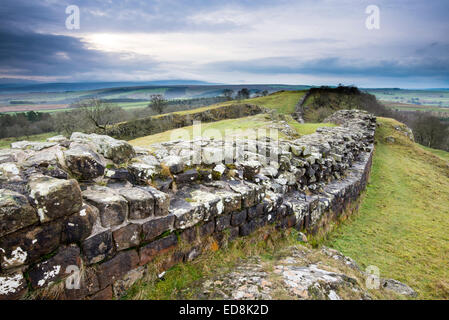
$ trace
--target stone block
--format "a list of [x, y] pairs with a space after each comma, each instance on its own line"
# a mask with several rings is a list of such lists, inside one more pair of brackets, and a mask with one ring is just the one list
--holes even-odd
[[36, 211], [29, 203], [26, 197], [14, 191], [4, 189], [0, 189], [0, 237], [1, 237], [38, 222], [38, 217]]
[[109, 258], [113, 256], [114, 252], [113, 236], [111, 230], [105, 230], [89, 237], [82, 242], [82, 252], [86, 258], [86, 262], [88, 265], [96, 263]]
[[156, 217], [142, 224], [143, 235], [144, 237], [144, 241], [151, 241], [165, 232], [172, 229], [174, 224], [175, 216], [170, 214], [169, 216]]
[[113, 236], [117, 252], [126, 249], [140, 245], [141, 235], [141, 225], [135, 224], [129, 224], [114, 231], [113, 232]]
[[121, 225], [125, 220], [128, 215], [128, 203], [126, 199], [118, 194], [115, 190], [105, 187], [98, 186], [94, 186], [89, 189], [85, 190], [82, 194], [84, 199], [90, 204], [98, 208], [102, 226], [106, 228], [114, 226]]
[[206, 223], [205, 223], [201, 226], [200, 226], [199, 230], [201, 238], [202, 237], [206, 237], [210, 235], [214, 232], [215, 228], [215, 221], [210, 221]]
[[246, 220], [247, 216], [247, 211], [245, 210], [242, 211], [233, 213], [231, 217], [231, 225], [234, 226], [239, 226], [243, 224]]
[[61, 228], [61, 224], [57, 222], [51, 222], [40, 226], [32, 227], [17, 231], [2, 238], [0, 238], [0, 263], [2, 268], [6, 269], [36, 262], [44, 255], [48, 254], [57, 249], [60, 243]]
[[57, 254], [44, 262], [38, 264], [28, 272], [30, 283], [33, 289], [42, 288], [47, 286], [51, 283], [56, 282], [70, 275], [70, 266], [75, 266], [79, 270], [81, 266], [80, 249], [75, 244], [70, 246], [63, 246], [59, 248]]
[[140, 265], [144, 265], [152, 261], [156, 256], [161, 255], [173, 249], [177, 246], [178, 242], [178, 238], [174, 233], [168, 236], [154, 241], [141, 248], [140, 249]]
[[45, 176], [36, 176], [31, 178], [29, 182], [30, 196], [33, 200], [33, 204], [36, 208], [41, 222], [46, 222], [60, 217], [67, 216], [80, 211], [83, 204], [82, 201], [81, 191], [77, 181], [73, 179], [69, 180], [58, 179]]
[[21, 298], [26, 294], [27, 290], [27, 284], [25, 278], [21, 272], [14, 272], [16, 273], [4, 274], [0, 274], [0, 300], [17, 300]]
[[101, 176], [105, 173], [105, 169], [106, 163], [104, 159], [87, 145], [72, 143], [69, 149], [63, 152], [64, 156], [65, 163], [70, 172], [74, 175], [80, 180], [90, 180]]
[[139, 257], [137, 251], [133, 250], [119, 252], [114, 258], [113, 258], [99, 265], [97, 271], [97, 275], [99, 282], [101, 290], [102, 289], [110, 285], [115, 281], [120, 279], [127, 273], [132, 270], [137, 268], [139, 264]]
[[169, 211], [170, 201], [170, 196], [166, 193], [160, 191], [152, 187], [148, 186], [144, 187], [140, 187], [144, 190], [147, 191], [153, 196], [155, 205], [154, 210], [154, 215], [157, 216], [163, 216], [168, 215]]
[[91, 235], [93, 228], [95, 222], [98, 216], [98, 209], [88, 205], [83, 205], [80, 212], [72, 214], [72, 215], [65, 218], [62, 224], [62, 233], [61, 242], [67, 244], [74, 243], [78, 243], [82, 241]]
[[128, 202], [129, 208], [129, 219], [144, 219], [153, 215], [154, 213], [155, 200], [152, 194], [140, 188], [134, 187], [124, 188], [119, 189], [119, 194], [125, 198]]
[[216, 216], [216, 231], [220, 232], [230, 227], [231, 217], [231, 215], [227, 214], [227, 215]]

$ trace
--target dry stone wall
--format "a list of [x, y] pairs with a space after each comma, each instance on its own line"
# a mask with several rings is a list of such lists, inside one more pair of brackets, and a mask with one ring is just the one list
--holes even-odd
[[194, 259], [211, 244], [219, 246], [239, 236], [245, 236], [270, 223], [280, 229], [290, 227], [317, 232], [328, 218], [340, 215], [359, 195], [366, 185], [372, 158], [375, 127], [375, 117], [362, 111], [342, 109], [329, 118], [341, 126], [319, 128], [316, 133], [291, 141], [274, 141], [268, 138], [257, 140], [209, 140], [177, 141], [153, 145], [150, 150], [135, 148], [125, 142], [103, 135], [75, 133], [69, 139], [59, 136], [44, 142], [13, 142], [12, 149], [0, 150], [0, 299], [47, 298], [70, 299], [109, 299], [123, 295], [126, 289], [150, 270], [161, 273], [177, 263]]

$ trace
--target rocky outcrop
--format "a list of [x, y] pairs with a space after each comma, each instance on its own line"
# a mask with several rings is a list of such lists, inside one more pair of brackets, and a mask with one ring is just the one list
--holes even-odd
[[[63, 299], [106, 298], [122, 294], [131, 283], [147, 272], [142, 267], [150, 263], [161, 272], [180, 262], [192, 260], [201, 253], [201, 243], [212, 242], [219, 246], [239, 236], [246, 236], [269, 223], [281, 228], [293, 227], [310, 232], [322, 230], [329, 219], [339, 216], [356, 200], [366, 184], [370, 168], [374, 139], [375, 117], [361, 111], [338, 111], [334, 118], [341, 126], [319, 128], [316, 133], [293, 140], [212, 140], [176, 141], [153, 145], [150, 150], [134, 149], [127, 143], [107, 136], [75, 134], [68, 140], [57, 138], [51, 144], [30, 149], [27, 144], [17, 144], [25, 149], [13, 149], [1, 155], [6, 162], [0, 163], [0, 263], [0, 299], [31, 297], [48, 298], [52, 287], [56, 288], [51, 296]], [[77, 276], [79, 287], [68, 286], [64, 279], [72, 273]], [[43, 157], [46, 150], [53, 156]]]
[[255, 300], [264, 299], [270, 300], [277, 299], [312, 300], [341, 300], [345, 299], [360, 300], [369, 300], [377, 298], [415, 297], [416, 293], [409, 287], [395, 280], [376, 279], [379, 285], [373, 286], [365, 274], [352, 259], [335, 250], [324, 247], [320, 249], [311, 249], [300, 245], [296, 245], [278, 251], [267, 261], [256, 255], [242, 260], [230, 271], [226, 270], [216, 270], [214, 276], [199, 281], [181, 293], [179, 298], [209, 299]]

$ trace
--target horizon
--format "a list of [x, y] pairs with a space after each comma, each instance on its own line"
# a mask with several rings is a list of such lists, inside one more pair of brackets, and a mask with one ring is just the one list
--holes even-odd
[[2, 6], [0, 17], [0, 78], [34, 81], [42, 83], [125, 82], [173, 81], [183, 79], [231, 85], [269, 84], [321, 86], [352, 85], [363, 88], [389, 88], [420, 89], [449, 88], [449, 25], [445, 16], [449, 8], [448, 1], [434, 0], [426, 3], [416, 0], [405, 3], [392, 3], [386, 0], [368, 1], [300, 1], [284, 0], [275, 2], [264, 0], [256, 4], [243, 0], [234, 0], [224, 4], [218, 1], [197, 1], [193, 4], [186, 4], [181, 1], [163, 3], [155, 1], [139, 2], [112, 1], [106, 4], [100, 2], [48, 0], [33, 4], [23, 0], [7, 0]]

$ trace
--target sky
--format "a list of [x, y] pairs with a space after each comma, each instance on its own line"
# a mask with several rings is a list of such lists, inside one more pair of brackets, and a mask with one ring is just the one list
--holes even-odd
[[[0, 78], [23, 79], [48, 82], [115, 81], [142, 81], [184, 79], [233, 84], [255, 84], [356, 85], [362, 87], [441, 88], [449, 88], [449, 1], [445, 0], [286, 0], [268, 1], [232, 0], [228, 1], [202, 0], [178, 1], [169, 0], [149, 1], [125, 0], [119, 1], [107, 0], [71, 1], [57, 0], [32, 1], [26, 0], [2, 0], [0, 7]], [[79, 29], [68, 29], [66, 7], [76, 5], [79, 9]], [[375, 5], [379, 10], [379, 28], [367, 28], [366, 20], [372, 18], [372, 11], [367, 13], [367, 7]]]

